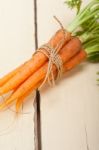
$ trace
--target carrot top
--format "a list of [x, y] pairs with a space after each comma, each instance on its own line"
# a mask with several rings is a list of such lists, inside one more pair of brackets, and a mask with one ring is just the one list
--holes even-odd
[[69, 26], [68, 28], [73, 34], [74, 35], [79, 36], [80, 40], [81, 39], [83, 46], [83, 47], [87, 53], [88, 55], [88, 60], [92, 61], [93, 62], [99, 62], [99, 0], [92, 0], [85, 8], [78, 13], [76, 17], [73, 21]]
[[82, 2], [82, 0], [66, 0], [65, 2], [71, 9], [76, 8], [77, 10], [77, 15], [79, 13]]

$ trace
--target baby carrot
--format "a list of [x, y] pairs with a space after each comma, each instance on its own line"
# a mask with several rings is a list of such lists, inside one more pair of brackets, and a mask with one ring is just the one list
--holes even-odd
[[[86, 52], [83, 50], [82, 50], [74, 56], [67, 62], [64, 63], [63, 70], [64, 73], [74, 68], [86, 58]], [[16, 106], [16, 112], [19, 112], [20, 107], [22, 103], [31, 92], [37, 88], [39, 88], [40, 84], [42, 84], [43, 80], [41, 81], [40, 82], [36, 84], [35, 88], [33, 87], [28, 91], [21, 97], [17, 99]], [[14, 101], [15, 100], [8, 102], [10, 103], [6, 102], [8, 103], [4, 103], [1, 105], [1, 109], [2, 109], [6, 107]], [[54, 77], [56, 77], [57, 73], [57, 71], [54, 71]]]
[[[36, 72], [30, 77], [21, 85], [19, 87], [9, 98], [8, 100], [7, 98], [6, 104], [8, 104], [12, 102], [12, 101], [17, 99], [17, 98], [21, 97], [32, 88], [34, 88], [38, 82], [39, 83], [42, 79], [43, 80], [46, 75], [48, 66], [48, 62], [47, 61], [45, 65], [44, 65]], [[62, 60], [63, 64], [66, 62], [80, 51], [81, 47], [81, 43], [78, 38], [74, 38], [64, 46], [60, 52], [61, 53], [59, 53]], [[52, 68], [54, 72], [55, 71], [57, 70], [55, 65], [54, 64]], [[2, 88], [0, 91], [1, 94], [1, 90], [3, 90]], [[1, 107], [2, 109], [2, 105], [1, 103]]]
[[76, 68], [74, 67], [81, 63], [85, 58], [86, 60], [87, 55], [85, 51], [83, 50], [82, 49], [79, 53], [72, 58], [66, 63], [64, 65], [64, 70], [63, 71], [65, 72], [70, 70], [74, 68]]
[[[37, 89], [40, 85], [42, 82], [42, 81], [38, 83], [35, 87], [34, 89], [34, 87], [32, 88], [21, 97], [17, 99], [16, 104], [16, 112], [18, 113], [21, 106], [23, 102], [26, 98], [27, 97], [31, 94], [32, 91]], [[7, 106], [6, 105], [6, 107], [7, 107]]]
[[23, 64], [12, 71], [8, 73], [8, 74], [1, 78], [0, 79], [0, 86], [2, 86], [15, 75], [17, 74], [15, 73], [18, 73], [26, 63]]
[[[33, 55], [32, 59], [29, 59], [31, 60], [27, 62], [25, 66], [23, 66], [19, 72], [16, 72], [18, 73], [14, 75], [16, 76], [14, 76], [6, 83], [5, 84], [1, 89], [0, 87], [0, 94], [3, 94], [8, 92], [16, 88], [30, 76], [42, 66], [48, 59], [45, 55], [40, 52], [38, 52], [34, 55]], [[55, 48], [60, 41], [64, 39], [64, 34], [62, 30], [59, 30], [52, 38], [48, 43]], [[67, 42], [69, 41], [71, 37], [70, 33], [67, 32], [65, 38], [64, 42], [62, 46]]]

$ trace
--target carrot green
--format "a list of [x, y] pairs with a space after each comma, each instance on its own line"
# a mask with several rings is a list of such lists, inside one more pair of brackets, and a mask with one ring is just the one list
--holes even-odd
[[[76, 17], [71, 23], [68, 27], [68, 30], [74, 34], [74, 35], [79, 36], [80, 40], [81, 39], [83, 46], [83, 47], [87, 53], [88, 55], [88, 60], [92, 61], [93, 62], [99, 62], [99, 0], [92, 0], [85, 8], [78, 13]], [[74, 1], [76, 0], [71, 0]]]
[[76, 8], [77, 10], [77, 15], [79, 13], [82, 1], [83, 0], [66, 0], [65, 2], [71, 9]]

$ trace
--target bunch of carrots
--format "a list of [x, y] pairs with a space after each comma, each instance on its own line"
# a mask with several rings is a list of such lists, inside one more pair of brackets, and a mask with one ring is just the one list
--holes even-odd
[[[79, 12], [73, 22], [69, 25], [68, 30], [70, 32], [66, 32], [65, 39], [64, 38], [64, 33], [62, 29], [56, 32], [56, 34], [52, 37], [48, 43], [48, 45], [49, 45], [55, 49], [60, 42], [64, 39], [64, 41], [58, 52], [63, 64], [63, 73], [67, 72], [75, 67], [80, 63], [87, 57], [89, 61], [90, 60], [94, 62], [99, 62], [99, 0], [92, 0], [83, 10], [79, 11]], [[39, 51], [37, 51], [32, 57], [32, 58], [2, 78], [0, 80], [0, 94], [1, 96], [9, 92], [13, 92], [0, 104], [0, 109], [3, 109], [11, 105], [15, 102], [16, 102], [16, 112], [19, 112], [20, 107], [23, 102], [28, 95], [34, 90], [40, 87], [42, 84], [46, 76], [48, 68], [49, 60], [44, 54]], [[57, 74], [58, 72], [57, 67], [53, 63], [52, 68], [54, 78], [57, 78]], [[50, 75], [50, 80], [52, 80], [51, 76]]]
[[[38, 51], [38, 52], [33, 55], [32, 58], [17, 68], [2, 78], [0, 80], [0, 95], [2, 95], [11, 91], [13, 91], [12, 92], [9, 97], [6, 98], [0, 105], [0, 109], [3, 109], [9, 106], [15, 102], [16, 102], [16, 112], [19, 112], [20, 107], [25, 98], [34, 90], [38, 88], [41, 85], [45, 78], [47, 71], [49, 59], [42, 53]], [[79, 38], [70, 36], [72, 35], [70, 34], [72, 33], [66, 32], [66, 34], [64, 42], [60, 48], [59, 52], [58, 53], [62, 61], [63, 65], [63, 73], [68, 71], [69, 70], [70, 70], [76, 66], [82, 61], [86, 58], [86, 53], [82, 48], [81, 42], [80, 42]], [[56, 32], [56, 33], [47, 44], [51, 45], [54, 49], [60, 41], [64, 38], [64, 34], [62, 29]], [[54, 77], [55, 79], [57, 76], [57, 69], [55, 65], [53, 63], [52, 69]]]

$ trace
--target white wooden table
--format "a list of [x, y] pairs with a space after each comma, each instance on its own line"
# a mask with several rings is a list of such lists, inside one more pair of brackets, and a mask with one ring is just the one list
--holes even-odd
[[[96, 84], [96, 72], [99, 68], [99, 64], [90, 64], [86, 63], [88, 64], [83, 64], [66, 75], [63, 78], [54, 88], [46, 87], [41, 90], [41, 101], [42, 123], [42, 142], [43, 150], [87, 150], [87, 142], [89, 146], [89, 150], [99, 150], [99, 88]], [[34, 38], [34, 19], [33, 0], [19, 0], [15, 1], [11, 0], [0, 0], [0, 77], [26, 60], [31, 57], [32, 54], [35, 49]], [[34, 150], [34, 126], [33, 117], [34, 113], [33, 104], [33, 94], [27, 100], [24, 106], [24, 112], [30, 112], [24, 115], [20, 114], [18, 118], [15, 118], [15, 113], [9, 110], [0, 113], [0, 149], [5, 150]], [[39, 46], [46, 42], [53, 34], [59, 27], [53, 18], [53, 15], [56, 15], [61, 21], [66, 28], [75, 15], [75, 11], [70, 11], [64, 4], [64, 0], [37, 0], [38, 30], [38, 40]], [[89, 1], [84, 1], [84, 5]], [[87, 132], [87, 137], [86, 135], [85, 128]]]

